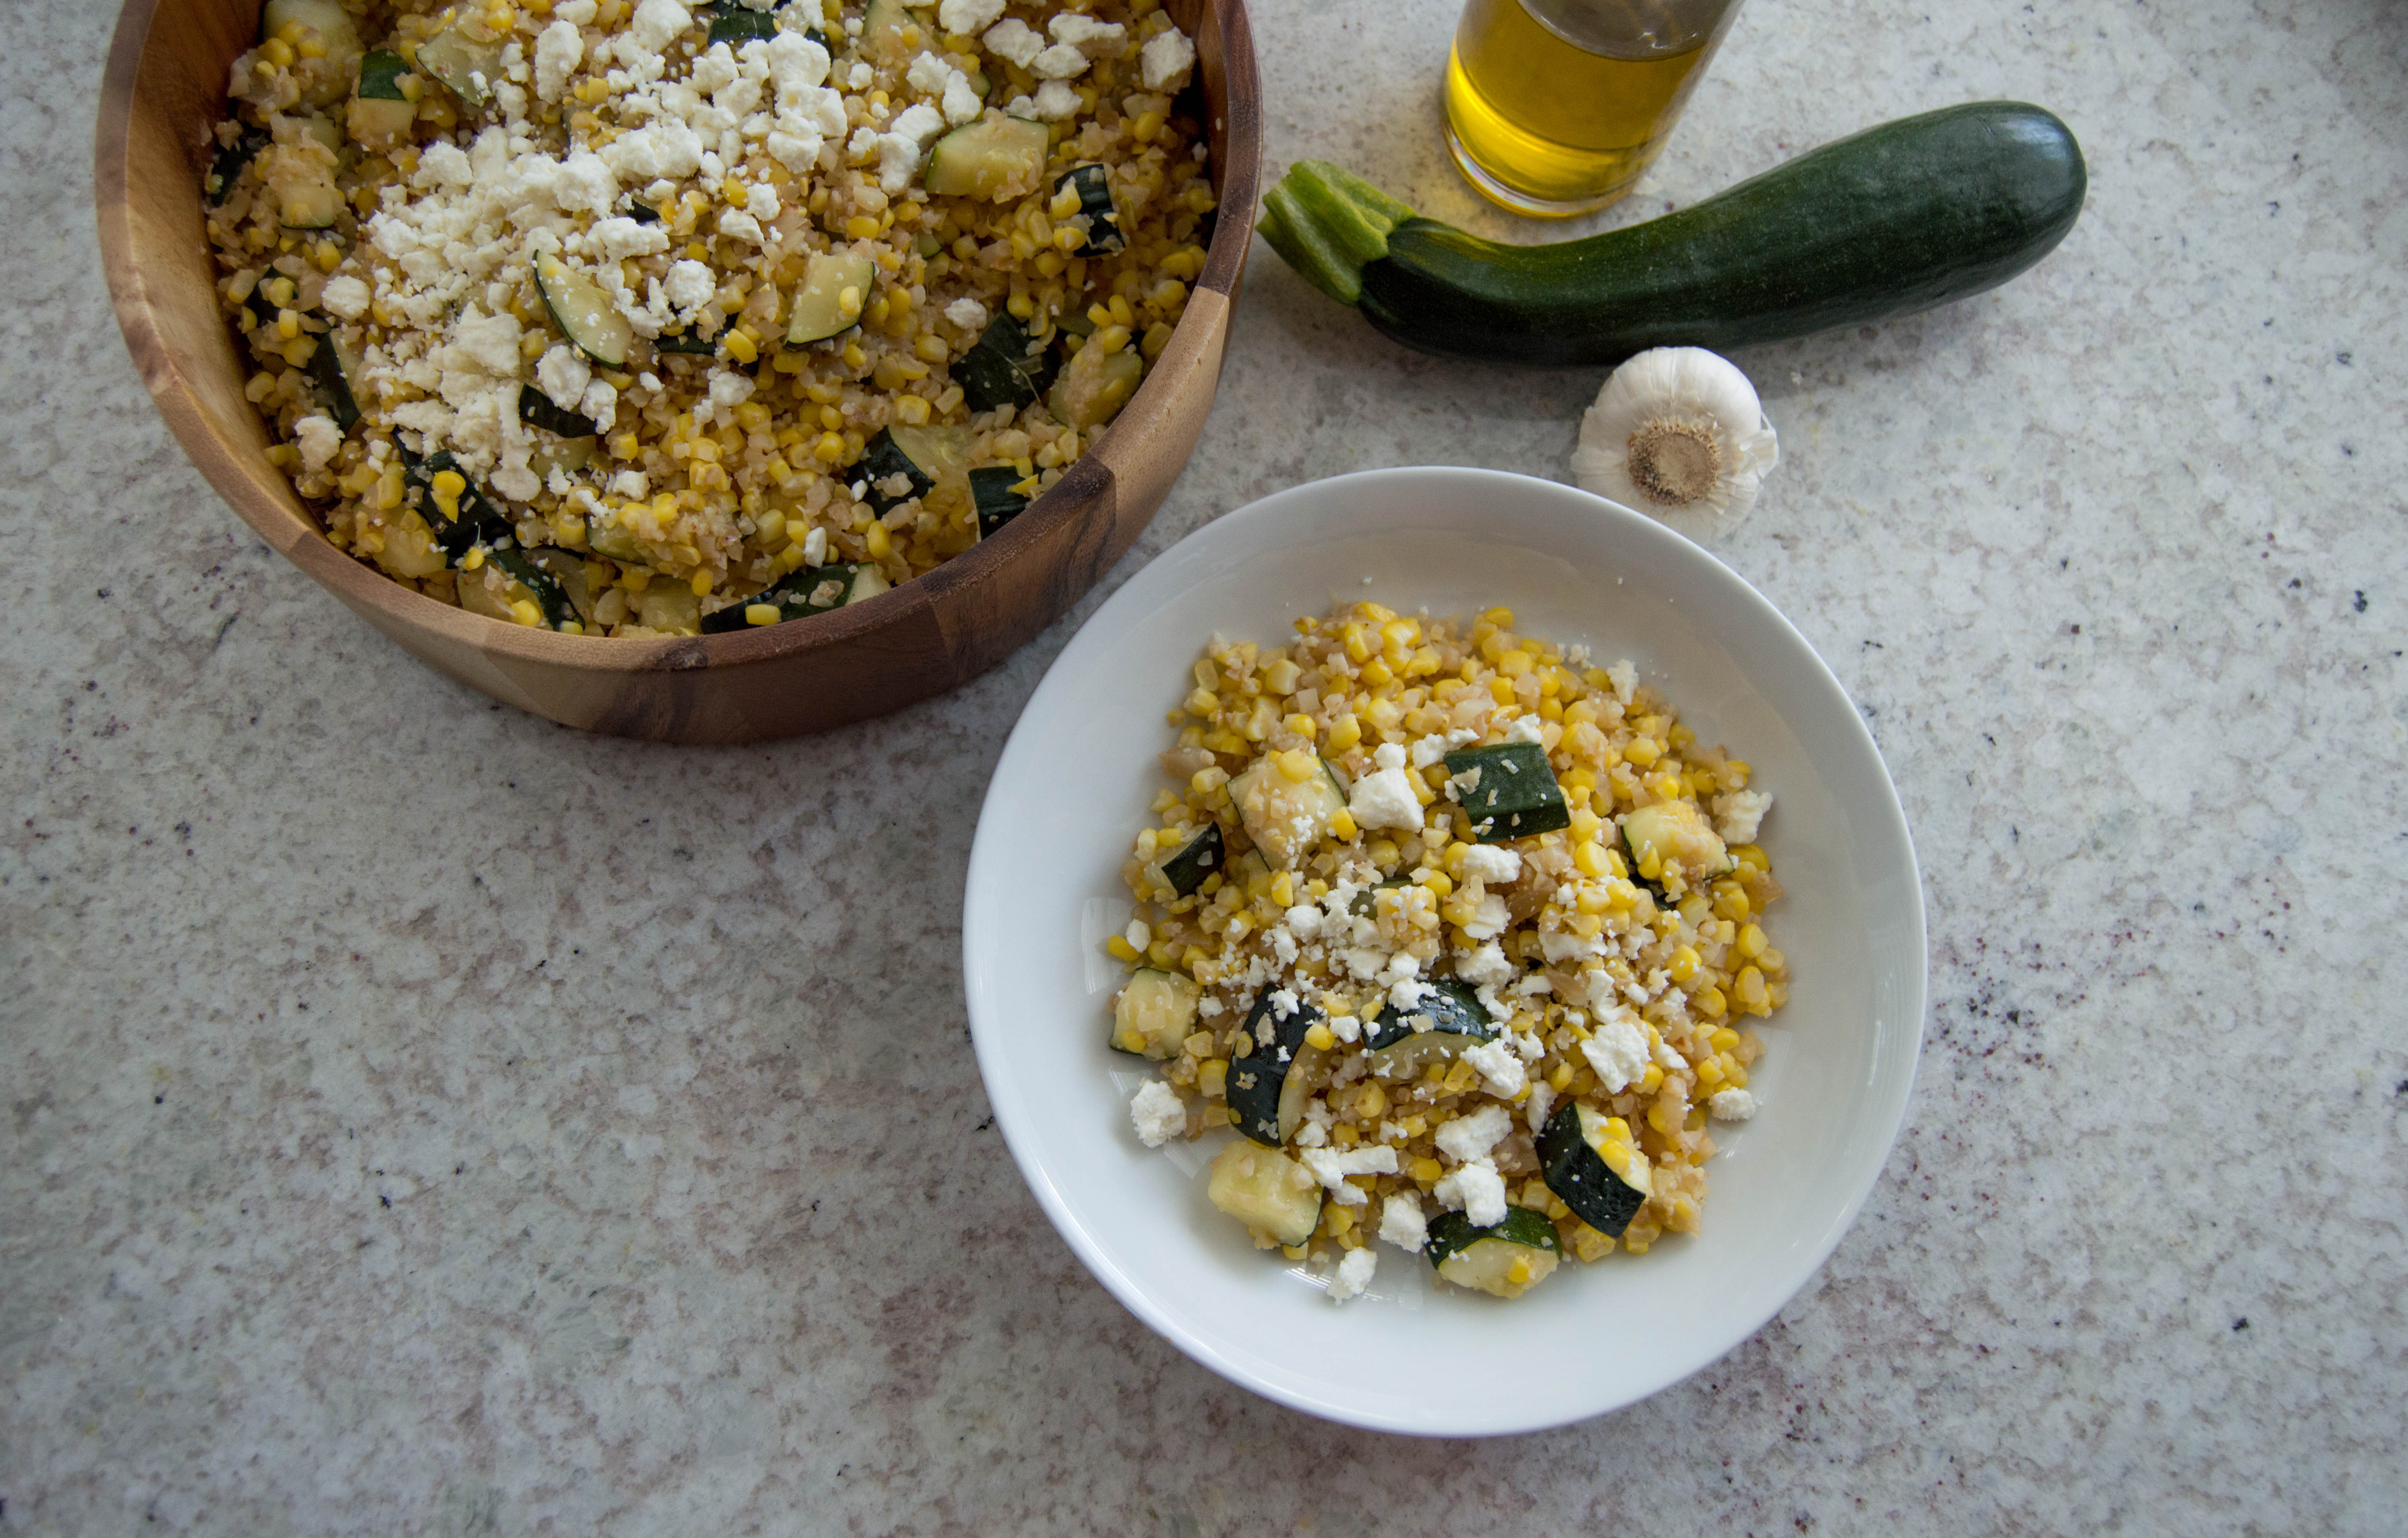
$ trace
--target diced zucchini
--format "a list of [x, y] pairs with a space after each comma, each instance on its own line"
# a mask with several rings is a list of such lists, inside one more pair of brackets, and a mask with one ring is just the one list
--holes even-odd
[[308, 359], [308, 371], [326, 401], [331, 417], [342, 430], [348, 433], [361, 416], [350, 381], [357, 374], [359, 366], [332, 329], [317, 338], [318, 344]]
[[714, 338], [704, 337], [688, 332], [662, 334], [652, 339], [656, 354], [715, 356], [718, 351], [718, 344]]
[[288, 24], [297, 22], [314, 32], [327, 57], [344, 62], [359, 56], [363, 48], [351, 17], [339, 0], [266, 0], [261, 14], [262, 38], [277, 37]]
[[654, 208], [630, 197], [624, 215], [638, 224], [651, 224], [660, 223], [661, 216]]
[[1039, 189], [1050, 147], [1050, 134], [1046, 124], [1015, 118], [991, 108], [976, 120], [945, 135], [933, 146], [922, 180], [928, 192], [938, 195], [968, 197], [987, 201], [1012, 201]]
[[1549, 1117], [1536, 1143], [1543, 1178], [1549, 1189], [1586, 1225], [1618, 1239], [1651, 1194], [1653, 1174], [1647, 1156], [1630, 1140], [1627, 1128], [1615, 1135], [1618, 1118], [1610, 1120], [1587, 1105], [1568, 1100]]
[[1326, 762], [1317, 760], [1321, 771], [1301, 781], [1291, 781], [1272, 755], [1265, 755], [1226, 787], [1247, 832], [1268, 863], [1277, 869], [1295, 870], [1326, 832], [1333, 818], [1347, 807], [1346, 792]]
[[580, 553], [555, 547], [544, 547], [528, 552], [529, 557], [557, 582], [574, 607], [578, 620], [591, 625], [595, 597], [587, 574], [585, 558]]
[[1317, 1179], [1301, 1164], [1275, 1149], [1242, 1141], [1229, 1143], [1214, 1160], [1207, 1196], [1218, 1209], [1286, 1245], [1302, 1244], [1311, 1238], [1319, 1219], [1323, 1197]]
[[887, 591], [891, 585], [875, 564], [865, 563], [834, 565], [798, 570], [758, 594], [721, 609], [699, 621], [703, 633], [727, 633], [752, 627], [746, 612], [752, 605], [774, 604], [781, 611], [776, 624], [834, 611]]
[[752, 10], [727, 0], [715, 10], [705, 48], [725, 42], [734, 50], [739, 50], [750, 41], [773, 39], [781, 29], [773, 12]]
[[[903, 0], [869, 0], [863, 12], [859, 46], [862, 51], [877, 61], [891, 64], [904, 63], [910, 52], [903, 40], [903, 28], [913, 23]], [[934, 40], [933, 28], [923, 28], [924, 38], [931, 44]]]
[[416, 68], [435, 79], [471, 108], [483, 108], [492, 98], [492, 83], [502, 77], [501, 50], [497, 45], [475, 41], [456, 25], [443, 30], [417, 49]]
[[1226, 855], [1225, 841], [1219, 823], [1207, 823], [1204, 830], [1161, 865], [1164, 879], [1178, 896], [1184, 897], [1194, 894], [1211, 874], [1222, 867]]
[[1182, 1041], [1195, 1029], [1201, 989], [1187, 977], [1154, 969], [1137, 970], [1115, 999], [1115, 1023], [1111, 1044], [1118, 1050], [1163, 1061], [1179, 1054]]
[[1414, 884], [1409, 875], [1398, 875], [1382, 881], [1356, 893], [1349, 901], [1348, 910], [1351, 916], [1357, 918], [1377, 918], [1377, 893], [1385, 890], [1398, 890]]
[[697, 633], [700, 621], [698, 598], [687, 585], [671, 582], [654, 582], [638, 597], [637, 623], [645, 628], [660, 632], [691, 635]]
[[1560, 1243], [1554, 1225], [1543, 1214], [1524, 1207], [1509, 1207], [1504, 1220], [1490, 1228], [1475, 1227], [1463, 1213], [1450, 1211], [1428, 1224], [1427, 1252], [1438, 1273], [1449, 1282], [1504, 1299], [1514, 1299], [1547, 1277], [1561, 1261]]
[[916, 425], [899, 423], [882, 430], [865, 449], [864, 457], [846, 472], [847, 478], [867, 481], [867, 499], [880, 516], [902, 502], [925, 496], [941, 483], [965, 484], [965, 468], [972, 448], [971, 432], [963, 425]]
[[1500, 843], [1570, 826], [1570, 810], [1542, 746], [1533, 742], [1511, 742], [1459, 750], [1448, 754], [1444, 761], [1451, 776], [1469, 777], [1477, 769], [1476, 781], [1460, 791], [1462, 806], [1473, 817], [1473, 829], [1479, 843]]
[[537, 285], [552, 318], [568, 340], [593, 360], [614, 369], [624, 367], [634, 334], [631, 324], [613, 304], [609, 295], [598, 285], [552, 255], [544, 255], [536, 264]]
[[381, 48], [364, 58], [355, 93], [348, 110], [346, 125], [351, 138], [369, 148], [383, 149], [410, 135], [418, 109], [404, 91], [402, 80], [412, 72], [408, 64], [397, 51]]
[[[1384, 1006], [1367, 1024], [1364, 1036], [1367, 1067], [1376, 1075], [1396, 1081], [1419, 1077], [1432, 1061], [1453, 1058], [1470, 1047], [1495, 1039], [1497, 1033], [1473, 991], [1458, 980], [1447, 979], [1434, 985], [1436, 991], [1410, 1013]], [[1429, 1028], [1416, 1028], [1425, 1020]]]
[[977, 341], [955, 363], [952, 372], [972, 411], [989, 411], [1004, 406], [1024, 407], [1037, 400], [1053, 379], [1054, 360], [1050, 350], [1033, 345], [1021, 323], [1007, 311], [998, 312]]
[[264, 129], [245, 127], [232, 143], [219, 148], [204, 181], [205, 197], [212, 207], [222, 204], [244, 171], [271, 142], [270, 135]]
[[807, 265], [804, 280], [795, 297], [786, 338], [789, 345], [800, 345], [838, 336], [856, 325], [870, 295], [875, 269], [871, 257], [845, 251], [812, 253]]
[[409, 65], [398, 52], [389, 49], [380, 49], [366, 55], [362, 62], [355, 95], [361, 99], [399, 102], [408, 101], [400, 79], [410, 72]]
[[1057, 194], [1066, 183], [1075, 188], [1082, 203], [1079, 212], [1088, 220], [1087, 239], [1075, 255], [1094, 258], [1112, 254], [1124, 249], [1125, 244], [1109, 186], [1105, 166], [1098, 164], [1078, 165], [1056, 179], [1054, 187]]
[[1034, 480], [1012, 467], [984, 467], [969, 471], [968, 481], [982, 539], [993, 536], [1028, 506]]
[[588, 417], [558, 408], [537, 385], [523, 382], [518, 406], [521, 421], [564, 438], [592, 438], [599, 433], [598, 425]]
[[581, 616], [570, 600], [557, 579], [530, 557], [529, 553], [514, 548], [494, 550], [489, 560], [529, 590], [542, 612], [547, 627], [557, 629], [562, 624], [579, 620]]
[[1324, 1018], [1317, 1008], [1302, 1000], [1284, 1019], [1277, 1017], [1272, 997], [1283, 987], [1275, 982], [1263, 987], [1246, 1019], [1245, 1029], [1252, 1044], [1246, 1053], [1229, 1059], [1225, 1098], [1229, 1109], [1238, 1115], [1240, 1131], [1256, 1142], [1277, 1147], [1292, 1136], [1324, 1055], [1304, 1040], [1311, 1027]]
[[1688, 886], [1736, 871], [1736, 866], [1725, 844], [1691, 801], [1677, 800], [1635, 809], [1618, 820], [1633, 873], [1653, 885], [1660, 885], [1663, 871], [1677, 868]]
[[598, 452], [598, 438], [552, 438], [535, 446], [530, 456], [530, 467], [537, 476], [548, 483], [552, 470], [558, 468], [572, 475], [580, 474], [590, 468]]
[[[460, 467], [448, 450], [412, 463], [405, 453], [406, 482], [418, 492], [417, 510], [449, 564], [456, 567], [473, 547], [485, 546], [487, 562], [527, 588], [542, 611], [546, 625], [552, 627], [580, 616], [556, 579], [513, 545], [513, 525]], [[449, 519], [434, 496], [432, 481], [446, 470], [460, 474], [467, 483], [458, 499], [459, 518]], [[484, 584], [462, 581], [462, 605], [507, 621], [515, 619], [505, 605], [498, 611], [477, 604], [496, 597]]]
[[322, 229], [333, 226], [345, 209], [345, 202], [334, 180], [333, 156], [322, 155], [317, 146], [281, 143], [270, 145], [261, 156], [262, 176], [269, 195], [274, 200], [281, 225], [296, 229]]
[[1137, 390], [1144, 371], [1140, 354], [1127, 346], [1108, 353], [1093, 344], [1081, 348], [1062, 370], [1048, 401], [1054, 417], [1082, 432], [1107, 424], [1117, 416]]
[[619, 523], [615, 517], [605, 514], [588, 520], [588, 543], [595, 552], [623, 565], [643, 566], [647, 564], [639, 543], [632, 529]]

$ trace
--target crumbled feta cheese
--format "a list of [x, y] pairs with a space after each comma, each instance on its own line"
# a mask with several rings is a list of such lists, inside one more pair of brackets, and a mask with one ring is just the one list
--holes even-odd
[[560, 0], [553, 7], [553, 14], [560, 20], [581, 27], [593, 22], [597, 10], [597, 0]]
[[1426, 1220], [1414, 1192], [1400, 1192], [1385, 1198], [1378, 1237], [1411, 1253], [1420, 1253], [1426, 1242]]
[[1327, 1023], [1334, 1036], [1341, 1042], [1351, 1043], [1359, 1039], [1361, 1024], [1357, 1017], [1350, 1014], [1340, 1014], [1329, 1018]]
[[1055, 44], [1044, 48], [1036, 55], [1027, 67], [1041, 79], [1070, 79], [1084, 72], [1091, 63], [1086, 54], [1077, 48], [1065, 44]]
[[1082, 103], [1076, 89], [1064, 80], [1049, 79], [1041, 83], [1034, 98], [1024, 96], [1015, 97], [1006, 111], [1011, 116], [1053, 122], [1066, 120], [1075, 115]]
[[1347, 1175], [1397, 1172], [1398, 1166], [1395, 1148], [1377, 1144], [1347, 1149], [1312, 1148], [1302, 1151], [1300, 1158], [1341, 1207], [1367, 1205], [1368, 1198], [1363, 1190], [1348, 1182]]
[[537, 367], [537, 383], [552, 403], [564, 410], [576, 410], [593, 377], [591, 366], [580, 352], [566, 344], [559, 344], [545, 352]]
[[750, 399], [757, 388], [755, 381], [744, 373], [723, 368], [714, 370], [708, 381], [707, 397], [718, 416], [732, 416], [735, 409]]
[[1456, 961], [1455, 975], [1475, 987], [1498, 985], [1511, 981], [1514, 974], [1513, 963], [1504, 956], [1500, 945], [1492, 940]]
[[1462, 926], [1466, 934], [1476, 941], [1490, 941], [1500, 935], [1510, 923], [1510, 913], [1503, 898], [1495, 893], [1484, 895], [1476, 907], [1470, 921]]
[[1300, 940], [1312, 940], [1320, 932], [1323, 921], [1322, 912], [1315, 907], [1300, 904], [1288, 909], [1283, 916], [1283, 923], [1291, 933]]
[[538, 37], [535, 52], [535, 79], [538, 96], [545, 102], [557, 101], [564, 92], [568, 77], [576, 71], [583, 57], [583, 42], [579, 27], [565, 21], [555, 20]]
[[938, 12], [939, 24], [946, 33], [959, 36], [973, 36], [994, 23], [1006, 8], [1006, 0], [940, 0]]
[[1382, 743], [1376, 749], [1373, 755], [1375, 766], [1381, 769], [1402, 769], [1407, 761], [1406, 750], [1398, 743]]
[[1090, 17], [1075, 12], [1067, 12], [1054, 16], [1048, 24], [1048, 31], [1057, 43], [1079, 48], [1092, 57], [1100, 58], [1117, 53], [1126, 36], [1125, 27], [1119, 23], [1099, 22]]
[[607, 259], [615, 262], [667, 251], [668, 237], [665, 227], [658, 223], [642, 223], [629, 217], [620, 216], [604, 219], [594, 224], [588, 232], [588, 239]]
[[938, 109], [921, 102], [907, 108], [896, 116], [888, 132], [879, 137], [881, 186], [890, 196], [902, 193], [916, 176], [928, 143], [945, 129], [945, 119]]
[[1376, 1267], [1376, 1255], [1367, 1246], [1348, 1251], [1330, 1279], [1327, 1295], [1332, 1303], [1341, 1303], [1360, 1294], [1370, 1281]]
[[1417, 831], [1423, 826], [1424, 812], [1404, 769], [1384, 768], [1357, 781], [1351, 791], [1348, 809], [1360, 828], [1394, 828]]
[[984, 32], [982, 41], [987, 51], [1024, 69], [1027, 69], [1047, 45], [1041, 36], [1018, 18], [1008, 18]]
[[1641, 1078], [1651, 1056], [1646, 1033], [1627, 1016], [1605, 1022], [1582, 1046], [1583, 1053], [1598, 1078], [1602, 1088], [1609, 1094], [1618, 1093]]
[[1504, 1107], [1491, 1104], [1442, 1125], [1434, 1139], [1439, 1149], [1456, 1163], [1467, 1164], [1485, 1157], [1512, 1128], [1512, 1115]]
[[[828, 539], [826, 528], [815, 526], [810, 530], [802, 543], [807, 565], [815, 567], [826, 564]], [[1200, 1001], [1199, 1012], [1208, 1017], [1222, 1013], [1219, 999], [1208, 995]]]
[[1283, 1021], [1297, 1013], [1302, 1007], [1302, 1002], [1297, 994], [1283, 987], [1273, 990], [1269, 997], [1271, 1013], [1274, 1019]]
[[777, 219], [782, 211], [782, 204], [775, 186], [767, 180], [752, 183], [747, 195], [746, 209], [755, 218], [767, 223]]
[[340, 428], [327, 416], [312, 414], [299, 419], [294, 429], [295, 442], [306, 468], [312, 471], [323, 469], [340, 449], [344, 436]]
[[616, 388], [606, 380], [592, 381], [583, 393], [578, 410], [595, 423], [599, 432], [608, 433], [614, 427], [616, 420], [618, 394]]
[[1758, 833], [1762, 818], [1770, 811], [1773, 799], [1770, 795], [1751, 790], [1742, 790], [1714, 799], [1714, 808], [1717, 813], [1716, 831], [1727, 845], [1753, 843]]
[[1557, 1096], [1555, 1090], [1542, 1079], [1531, 1082], [1531, 1093], [1525, 1106], [1526, 1125], [1534, 1136], [1541, 1130]]
[[717, 230], [721, 236], [743, 240], [757, 245], [763, 242], [764, 235], [761, 223], [751, 213], [734, 208], [728, 208], [722, 211], [717, 223]]
[[1535, 714], [1521, 716], [1509, 725], [1504, 735], [1504, 740], [1509, 743], [1542, 743], [1544, 721]]
[[693, 177], [701, 167], [706, 150], [696, 131], [681, 121], [656, 122], [623, 134], [602, 149], [599, 156], [620, 179], [630, 183]]
[[687, 319], [715, 295], [718, 284], [712, 269], [704, 263], [690, 259], [681, 259], [673, 265], [664, 285], [664, 293], [681, 319]]
[[1709, 1100], [1710, 1112], [1714, 1120], [1742, 1122], [1751, 1119], [1759, 1109], [1759, 1102], [1752, 1091], [1742, 1088], [1729, 1088], [1715, 1092]]
[[1517, 852], [1497, 845], [1473, 844], [1466, 847], [1462, 858], [1461, 870], [1465, 880], [1477, 879], [1491, 886], [1509, 884], [1519, 879], [1523, 862]]
[[1184, 86], [1196, 59], [1196, 51], [1192, 43], [1182, 32], [1172, 26], [1146, 41], [1140, 56], [1142, 80], [1148, 92], [1174, 93]]
[[1627, 707], [1631, 703], [1637, 684], [1637, 673], [1633, 664], [1626, 659], [1615, 662], [1605, 670], [1619, 703]]
[[1485, 1228], [1502, 1222], [1508, 1210], [1505, 1183], [1491, 1160], [1484, 1158], [1466, 1164], [1441, 1178], [1433, 1188], [1433, 1196], [1447, 1207], [1461, 1210], [1474, 1225]]
[[641, 0], [635, 9], [628, 36], [646, 51], [657, 54], [692, 25], [691, 13], [680, 0]]
[[1528, 1081], [1525, 1063], [1509, 1041], [1499, 1040], [1482, 1043], [1462, 1053], [1463, 1058], [1481, 1073], [1488, 1093], [1508, 1100], [1518, 1094]]
[[341, 320], [357, 320], [366, 311], [374, 295], [366, 281], [356, 276], [344, 275], [328, 280], [322, 292], [321, 302], [323, 309]]
[[649, 494], [649, 478], [645, 473], [636, 470], [624, 470], [617, 473], [610, 482], [609, 490], [612, 495], [634, 500], [645, 499]]
[[914, 56], [906, 72], [906, 82], [915, 91], [925, 96], [940, 96], [951, 78], [960, 72], [936, 53], [924, 51]]
[[1178, 1095], [1160, 1080], [1148, 1080], [1137, 1092], [1129, 1104], [1132, 1123], [1141, 1142], [1149, 1148], [1159, 1147], [1185, 1129], [1186, 1111]]

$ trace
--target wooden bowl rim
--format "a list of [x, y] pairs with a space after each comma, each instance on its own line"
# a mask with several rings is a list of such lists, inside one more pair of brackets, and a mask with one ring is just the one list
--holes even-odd
[[[1116, 436], [1111, 431], [996, 536], [861, 604], [756, 629], [695, 637], [631, 639], [575, 636], [509, 624], [427, 597], [337, 548], [279, 475], [282, 495], [269, 483], [270, 467], [254, 465], [206, 426], [207, 414], [185, 377], [186, 358], [167, 346], [134, 250], [128, 163], [136, 81], [158, 11], [178, 0], [124, 0], [104, 74], [95, 142], [95, 201], [105, 276], [124, 338], [167, 428], [210, 486], [268, 544], [356, 611], [380, 614], [411, 631], [446, 639], [501, 660], [602, 673], [743, 669], [842, 646], [928, 608], [955, 609], [996, 582], [1019, 553], [1062, 522], [1078, 517], [1109, 484]], [[1260, 83], [1244, 0], [1200, 0], [1220, 36], [1227, 93], [1219, 125], [1226, 128], [1215, 229], [1194, 295], [1212, 294], [1219, 303], [1191, 305], [1120, 419], [1145, 430], [1167, 415], [1173, 391], [1224, 338], [1255, 222], [1261, 155]]]

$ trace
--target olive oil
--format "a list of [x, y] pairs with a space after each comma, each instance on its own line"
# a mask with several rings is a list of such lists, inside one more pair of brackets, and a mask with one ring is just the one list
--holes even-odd
[[1470, 0], [1463, 12], [1448, 64], [1446, 95], [1450, 142], [1468, 177], [1490, 198], [1517, 212], [1563, 217], [1606, 206], [1627, 191], [1656, 154], [1737, 7], [1735, 0]]

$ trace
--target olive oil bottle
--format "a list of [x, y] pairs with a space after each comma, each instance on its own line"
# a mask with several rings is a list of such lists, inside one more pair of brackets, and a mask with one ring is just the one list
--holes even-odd
[[1469, 0], [1449, 59], [1445, 97], [1450, 144], [1468, 177], [1491, 199], [1520, 213], [1561, 217], [1602, 208], [1628, 191], [1656, 154], [1737, 8], [1737, 0]]

